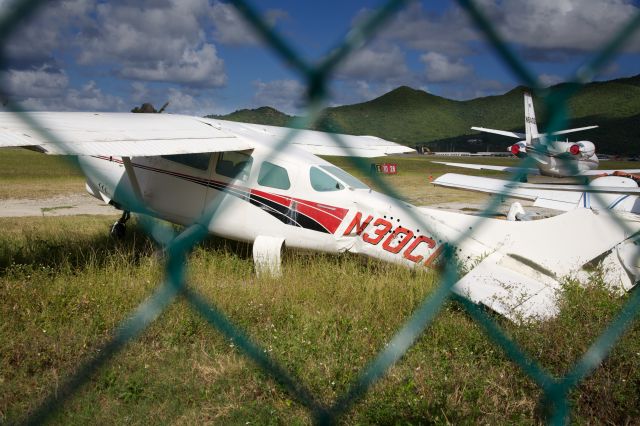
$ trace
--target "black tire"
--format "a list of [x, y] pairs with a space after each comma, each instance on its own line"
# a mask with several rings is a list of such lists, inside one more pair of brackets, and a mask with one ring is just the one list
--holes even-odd
[[125, 237], [126, 231], [126, 225], [123, 223], [118, 221], [114, 223], [111, 227], [110, 232], [111, 237], [118, 239], [122, 239]]

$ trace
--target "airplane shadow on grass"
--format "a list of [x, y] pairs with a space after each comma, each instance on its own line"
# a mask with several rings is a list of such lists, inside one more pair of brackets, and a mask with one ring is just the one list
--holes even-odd
[[[106, 227], [104, 234], [97, 236], [93, 234], [85, 236], [69, 235], [51, 237], [34, 233], [28, 234], [16, 241], [3, 241], [0, 245], [0, 276], [6, 275], [10, 269], [17, 266], [29, 268], [44, 267], [53, 269], [68, 268], [75, 270], [81, 270], [89, 267], [104, 268], [118, 261], [134, 266], [140, 265], [142, 260], [154, 256], [162, 258], [165, 252], [160, 244], [153, 240], [142, 226], [134, 221], [130, 221], [125, 238], [117, 239], [110, 236]], [[202, 241], [196, 246], [208, 251], [215, 252], [223, 250], [242, 259], [251, 259], [251, 244], [245, 243], [209, 236]], [[176, 231], [180, 232], [182, 228], [176, 227]]]

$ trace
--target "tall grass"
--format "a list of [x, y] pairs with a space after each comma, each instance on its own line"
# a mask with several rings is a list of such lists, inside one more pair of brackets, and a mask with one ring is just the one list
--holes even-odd
[[[108, 219], [88, 217], [65, 218], [0, 219], [0, 423], [19, 421], [111, 336], [118, 323], [149, 294], [162, 278], [162, 253], [134, 226], [125, 241], [119, 242], [107, 238]], [[249, 246], [212, 238], [196, 248], [189, 258], [189, 284], [222, 310], [268, 352], [327, 404], [346, 391], [359, 372], [384, 345], [412, 311], [439, 283], [435, 272], [417, 272], [354, 256], [331, 256], [286, 252], [283, 276], [277, 279], [255, 277]], [[54, 423], [232, 423], [311, 423], [310, 417], [303, 408], [179, 299], [139, 338], [94, 375], [90, 383], [65, 404]], [[346, 423], [512, 423], [535, 424], [541, 421], [540, 390], [494, 345], [458, 304], [447, 303], [432, 324], [398, 365], [347, 415]], [[565, 373], [612, 318], [624, 300], [609, 295], [596, 279], [587, 289], [569, 282], [562, 301], [562, 313], [556, 320], [518, 327], [496, 316], [496, 321], [545, 368], [557, 374]], [[640, 328], [635, 323], [604, 364], [572, 393], [575, 423], [634, 423], [640, 416]]]

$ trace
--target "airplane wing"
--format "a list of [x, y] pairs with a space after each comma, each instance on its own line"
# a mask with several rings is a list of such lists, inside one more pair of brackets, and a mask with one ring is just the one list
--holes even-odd
[[508, 131], [494, 129], [479, 127], [471, 127], [472, 130], [480, 131], [482, 132], [491, 133], [518, 139], [525, 139], [526, 135], [525, 134]]
[[447, 165], [449, 166], [465, 168], [479, 170], [489, 170], [506, 172], [511, 173], [521, 173], [523, 172], [529, 175], [539, 175], [540, 173], [539, 169], [535, 168], [526, 168], [516, 167], [498, 166], [488, 165], [472, 164], [464, 163], [448, 162], [430, 161], [434, 163]]
[[[595, 181], [590, 185], [568, 185], [523, 183], [489, 178], [448, 173], [435, 179], [432, 183], [437, 186], [494, 194], [534, 201], [534, 206], [566, 211], [572, 210], [579, 206], [580, 201], [584, 199], [584, 193], [590, 193], [611, 194], [619, 196], [631, 195], [640, 196], [640, 188], [636, 186], [610, 186], [613, 182], [608, 178], [601, 185]], [[623, 184], [628, 181], [619, 179]]]
[[43, 132], [37, 130], [29, 123], [12, 113], [0, 113], [0, 147], [16, 146], [33, 147], [48, 154], [89, 155], [123, 156], [150, 156], [251, 149], [255, 146], [250, 142], [201, 121], [196, 117], [161, 114], [52, 112], [36, 112], [27, 114], [26, 118], [36, 124]]
[[[26, 121], [12, 113], [0, 113], [0, 147], [18, 146], [35, 148], [48, 154], [95, 155], [130, 157], [247, 150], [255, 147], [254, 141], [268, 142], [274, 145], [285, 137], [292, 129], [171, 114], [91, 113], [80, 112], [36, 112], [25, 115]], [[367, 157], [374, 157], [415, 151], [410, 148], [372, 136], [339, 135], [345, 146], [341, 146], [327, 133], [300, 129], [290, 143], [313, 153], [323, 155], [343, 155]]]
[[[341, 134], [331, 134], [320, 131], [297, 129], [289, 143], [316, 155], [363, 157], [368, 158], [405, 153], [414, 153], [414, 149], [374, 136], [361, 136]], [[204, 119], [226, 131], [240, 133], [249, 138], [258, 138], [267, 143], [276, 144], [281, 141], [291, 133], [292, 129], [283, 127], [210, 119]]]

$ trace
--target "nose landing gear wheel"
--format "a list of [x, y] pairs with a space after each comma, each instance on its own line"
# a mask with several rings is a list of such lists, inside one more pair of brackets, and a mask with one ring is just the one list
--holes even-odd
[[119, 220], [114, 223], [111, 227], [110, 232], [110, 236], [117, 239], [123, 239], [126, 233], [126, 223], [130, 217], [130, 212], [125, 210]]

